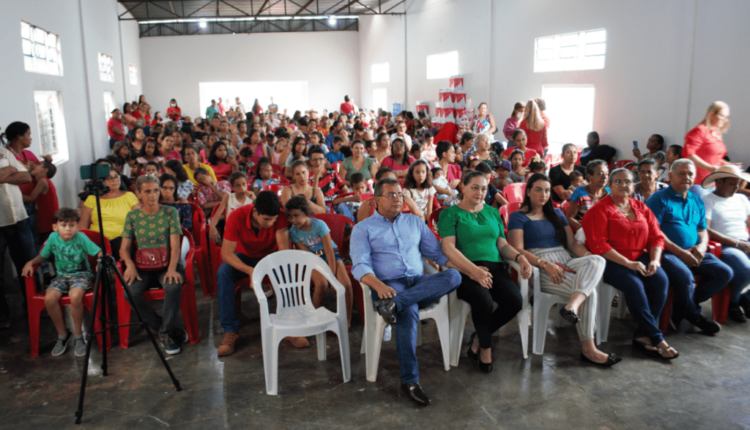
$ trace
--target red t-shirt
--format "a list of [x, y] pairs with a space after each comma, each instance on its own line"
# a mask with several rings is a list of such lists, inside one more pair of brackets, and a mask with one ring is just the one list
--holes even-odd
[[547, 129], [546, 124], [541, 130], [537, 131], [533, 131], [529, 129], [526, 121], [524, 119], [519, 126], [519, 128], [525, 131], [527, 136], [527, 149], [532, 149], [539, 154], [543, 154], [545, 149], [548, 147], [547, 134]]
[[[539, 154], [535, 150], [527, 148], [524, 154], [524, 163], [521, 165], [524, 167], [528, 166], [532, 158]], [[516, 147], [512, 147], [503, 151], [502, 154], [505, 158], [509, 160], [511, 155], [513, 151], [520, 150], [520, 149]]]
[[[31, 151], [24, 149], [20, 155], [14, 154], [17, 160], [19, 161], [30, 171], [34, 165], [39, 164], [39, 160]], [[27, 196], [31, 194], [35, 186], [33, 181], [18, 186], [22, 193], [22, 194]]]
[[37, 228], [39, 233], [44, 233], [53, 231], [52, 226], [53, 214], [59, 210], [59, 204], [56, 192], [56, 189], [52, 182], [47, 178], [43, 178], [48, 184], [49, 188], [46, 194], [39, 194], [36, 201], [37, 209]]
[[251, 223], [251, 216], [254, 205], [250, 204], [236, 209], [231, 212], [225, 226], [224, 239], [233, 242], [237, 242], [236, 251], [251, 258], [260, 259], [279, 249], [276, 239], [276, 232], [288, 227], [288, 222], [285, 214], [282, 209], [275, 223], [271, 228], [259, 228], [256, 232]]
[[340, 105], [340, 109], [341, 113], [348, 115], [354, 111], [354, 107], [352, 103], [348, 102], [345, 102]]
[[166, 113], [167, 117], [171, 119], [173, 121], [179, 121], [181, 118], [181, 109], [178, 107], [171, 107], [171, 106], [167, 109]]
[[223, 163], [225, 164], [218, 165], [214, 165], [210, 164], [210, 165], [213, 169], [216, 176], [219, 177], [224, 177], [228, 178], [232, 173], [232, 165], [227, 163]]
[[[687, 158], [691, 155], [695, 154], [707, 163], [714, 166], [721, 166], [727, 153], [726, 147], [719, 131], [712, 131], [703, 124], [699, 124], [686, 134], [685, 139], [685, 143], [682, 152], [683, 158]], [[696, 166], [696, 171], [695, 184], [700, 185], [705, 178], [711, 173]]]
[[449, 183], [456, 179], [461, 179], [462, 177], [462, 172], [460, 166], [459, 166], [455, 164], [451, 164], [447, 166], [449, 167], [445, 173], [446, 175], [446, 179], [447, 179]]
[[[124, 134], [124, 128], [120, 122], [120, 121], [113, 119], [115, 118], [110, 118], [107, 122], [107, 128], [110, 138], [117, 140], [125, 140], [126, 135]], [[117, 133], [112, 129], [118, 127], [123, 133]]]

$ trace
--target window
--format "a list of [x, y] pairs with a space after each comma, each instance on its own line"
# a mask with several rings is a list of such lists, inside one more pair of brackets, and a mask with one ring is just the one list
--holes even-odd
[[458, 74], [458, 50], [444, 53], [429, 55], [426, 58], [426, 79], [437, 79], [446, 78]]
[[373, 83], [384, 83], [389, 82], [389, 63], [385, 62], [387, 63], [372, 64], [371, 68], [372, 72], [372, 76], [371, 81]]
[[24, 58], [25, 71], [45, 74], [63, 76], [63, 71], [60, 39], [58, 35], [52, 33], [23, 21], [21, 21], [22, 50]]
[[112, 56], [99, 52], [98, 57], [100, 80], [106, 82], [114, 82], [114, 65]]
[[137, 85], [138, 83], [138, 73], [137, 69], [134, 65], [130, 64], [129, 67], [129, 80], [131, 85]]
[[373, 109], [382, 109], [387, 110], [387, 90], [384, 88], [378, 88], [373, 90]]
[[105, 122], [111, 118], [111, 114], [114, 109], [116, 109], [115, 97], [113, 92], [104, 92], [104, 104]]
[[537, 38], [535, 42], [534, 73], [543, 72], [603, 69], [605, 65], [606, 43], [606, 29], [598, 29], [573, 33]]
[[41, 155], [51, 155], [55, 164], [59, 164], [68, 160], [68, 149], [63, 112], [59, 93], [54, 91], [34, 91], [34, 97], [38, 130], [41, 143]]
[[585, 146], [586, 137], [589, 132], [594, 130], [593, 126], [594, 120], [595, 90], [594, 85], [543, 85], [542, 90], [542, 97], [545, 101], [546, 107], [545, 115], [551, 120], [551, 126], [548, 131], [549, 153], [556, 154], [561, 153], [562, 145], [566, 143], [574, 143], [580, 146]]

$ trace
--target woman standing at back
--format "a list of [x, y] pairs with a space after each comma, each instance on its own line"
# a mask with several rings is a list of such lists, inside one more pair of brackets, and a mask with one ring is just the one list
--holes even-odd
[[717, 171], [723, 164], [732, 164], [723, 160], [727, 153], [726, 147], [721, 136], [728, 131], [730, 125], [729, 120], [730, 108], [725, 102], [717, 101], [710, 105], [702, 121], [686, 134], [684, 146], [682, 152], [682, 156], [693, 161], [696, 167], [695, 183], [689, 190], [700, 196], [711, 193], [713, 189], [704, 189], [701, 185], [706, 176]]
[[520, 101], [515, 103], [513, 111], [510, 117], [506, 121], [504, 125], [503, 132], [506, 139], [509, 143], [513, 141], [513, 132], [518, 128], [520, 123], [524, 117], [525, 108], [524, 104]]
[[524, 118], [519, 125], [519, 129], [524, 130], [526, 133], [528, 141], [527, 147], [535, 151], [542, 156], [546, 155], [546, 151], [548, 146], [547, 135], [547, 128], [538, 106], [534, 100], [529, 100], [526, 106]]

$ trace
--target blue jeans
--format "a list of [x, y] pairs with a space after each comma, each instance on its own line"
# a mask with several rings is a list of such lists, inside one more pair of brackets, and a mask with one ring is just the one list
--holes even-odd
[[30, 220], [28, 218], [12, 225], [0, 227], [0, 321], [8, 320], [10, 313], [9, 307], [5, 298], [4, 289], [4, 273], [5, 262], [4, 260], [7, 247], [10, 243], [12, 247], [10, 254], [16, 269], [22, 294], [25, 299], [25, 282], [21, 275], [23, 267], [26, 263], [34, 258], [36, 253], [32, 231], [30, 227]]
[[[395, 327], [395, 337], [401, 372], [401, 383], [411, 384], [419, 381], [418, 365], [416, 355], [417, 325], [419, 321], [419, 308], [423, 308], [437, 301], [442, 297], [454, 291], [461, 284], [461, 275], [454, 268], [445, 271], [429, 275], [412, 276], [382, 281], [387, 285], [395, 290], [397, 294], [393, 299], [397, 307], [397, 321]], [[372, 289], [373, 300], [379, 300], [376, 292]]]
[[[236, 282], [248, 277], [247, 274], [238, 270], [226, 263], [222, 263], [218, 271], [217, 276], [218, 289], [217, 293], [220, 309], [220, 320], [222, 327], [225, 332], [233, 332], [238, 330], [239, 326], [239, 320], [235, 311], [235, 296]], [[260, 260], [246, 256], [238, 252], [234, 254], [245, 264], [254, 268]], [[256, 289], [256, 294], [263, 294], [262, 289]]]
[[[666, 301], [669, 281], [664, 271], [660, 267], [655, 274], [649, 277], [645, 277], [634, 271], [614, 262], [607, 260], [602, 282], [609, 284], [623, 293], [626, 304], [638, 326], [638, 328], [634, 334], [634, 338], [648, 337], [654, 346], [663, 341], [663, 336], [658, 327], [658, 319]], [[644, 254], [636, 260], [648, 266], [650, 259], [649, 254]]]
[[742, 296], [744, 297], [750, 301], [750, 291], [741, 295], [743, 289], [750, 284], [750, 257], [744, 252], [739, 249], [732, 246], [724, 246], [722, 250], [721, 260], [733, 270], [734, 275], [729, 283], [731, 294], [730, 303], [737, 304]]
[[[662, 258], [662, 266], [667, 275], [674, 290], [674, 298], [672, 314], [672, 319], [677, 322], [686, 319], [690, 321], [699, 316], [701, 311], [699, 304], [709, 299], [725, 287], [733, 277], [733, 272], [731, 268], [713, 255], [707, 251], [699, 267], [688, 268], [678, 257], [665, 251]], [[701, 276], [701, 283], [696, 287], [694, 276]]]
[[348, 205], [344, 202], [337, 205], [334, 210], [335, 213], [338, 214], [346, 216], [356, 223], [357, 221], [354, 215]]

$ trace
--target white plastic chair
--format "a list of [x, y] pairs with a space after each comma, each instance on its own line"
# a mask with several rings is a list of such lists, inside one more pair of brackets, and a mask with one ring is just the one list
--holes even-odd
[[[387, 324], [380, 314], [375, 310], [370, 289], [364, 282], [360, 281], [363, 292], [365, 315], [365, 323], [362, 347], [360, 353], [366, 353], [366, 379], [371, 382], [376, 382], [383, 335], [384, 330]], [[432, 319], [436, 322], [441, 346], [445, 370], [450, 370], [449, 333], [449, 323], [448, 296], [443, 296], [437, 303], [419, 310], [419, 320]]]
[[619, 298], [617, 310], [617, 319], [625, 319], [626, 304], [624, 298], [624, 294], [608, 284], [601, 282], [599, 286], [599, 300], [596, 318], [597, 327], [596, 334], [596, 344], [598, 345], [607, 341], [610, 321], [611, 304], [614, 296], [619, 294]]
[[[344, 382], [350, 381], [350, 363], [348, 329], [345, 294], [345, 287], [341, 285], [321, 258], [310, 252], [297, 250], [285, 250], [272, 253], [260, 261], [253, 272], [252, 285], [261, 285], [264, 278], [268, 276], [272, 283], [277, 300], [277, 310], [275, 314], [269, 314], [267, 298], [262, 292], [256, 295], [260, 308], [261, 330], [267, 395], [277, 395], [278, 365], [278, 345], [286, 336], [299, 336], [304, 337], [316, 335], [318, 360], [326, 360], [326, 331], [333, 331], [338, 337], [339, 341]], [[337, 300], [337, 313], [332, 312], [323, 307], [314, 309], [310, 295], [311, 275], [313, 269], [321, 273], [336, 290]]]
[[[467, 317], [471, 310], [470, 305], [464, 301], [458, 298], [455, 291], [449, 295], [450, 329], [451, 339], [450, 364], [455, 367], [458, 366], [466, 322]], [[520, 277], [520, 267], [517, 263], [510, 261], [509, 265], [519, 273], [519, 286], [522, 297], [522, 308], [517, 316], [521, 338], [523, 355], [524, 359], [528, 358], [528, 329], [530, 322], [530, 312], [528, 288], [528, 281]]]

